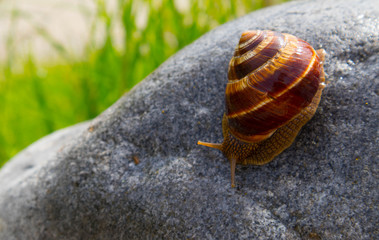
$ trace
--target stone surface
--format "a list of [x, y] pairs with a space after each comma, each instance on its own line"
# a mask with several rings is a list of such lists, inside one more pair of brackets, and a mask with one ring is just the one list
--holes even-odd
[[[38, 171], [50, 161], [52, 161], [56, 158], [58, 153], [71, 144], [73, 139], [80, 136], [85, 129], [89, 127], [89, 122], [84, 122], [55, 132], [35, 142], [15, 156], [13, 158], [6, 167], [2, 169], [0, 177], [0, 182], [8, 182], [16, 185], [21, 182], [27, 179]], [[8, 180], [12, 179], [12, 181]]]
[[[76, 130], [67, 130], [68, 138], [53, 144], [56, 153], [47, 151], [46, 156], [40, 155], [38, 143], [5, 165], [0, 172], [0, 239], [274, 239], [374, 239], [378, 237], [379, 212], [378, 167], [379, 45], [378, 8], [376, 0], [322, 1], [294, 2], [258, 11], [213, 30], [172, 57], [131, 91], [88, 125], [79, 126]], [[228, 63], [241, 32], [247, 29], [267, 29], [291, 33], [308, 41], [316, 48], [324, 48], [328, 54], [325, 66], [328, 83], [315, 117], [304, 127], [292, 146], [267, 165], [259, 166], [237, 167], [236, 176], [237, 188], [230, 188], [230, 173], [228, 161], [218, 152], [195, 145], [198, 140], [222, 142], [221, 121]], [[136, 166], [132, 156], [138, 156], [140, 163]], [[33, 167], [24, 166], [33, 157]], [[17, 171], [17, 175], [6, 175]]]

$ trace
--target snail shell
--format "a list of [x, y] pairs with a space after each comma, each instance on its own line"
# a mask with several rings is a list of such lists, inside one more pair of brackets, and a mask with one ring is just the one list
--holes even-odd
[[323, 66], [325, 51], [322, 49], [315, 51], [310, 44], [290, 34], [258, 30], [254, 31], [246, 31], [242, 35], [229, 64], [228, 79], [225, 95], [226, 109], [222, 122], [224, 141], [220, 144], [208, 143], [199, 141], [198, 144], [221, 150], [231, 163], [231, 175], [232, 187], [234, 187], [235, 164], [248, 164], [261, 165], [269, 162], [276, 156], [291, 145], [303, 125], [313, 117], [319, 103], [325, 80]]

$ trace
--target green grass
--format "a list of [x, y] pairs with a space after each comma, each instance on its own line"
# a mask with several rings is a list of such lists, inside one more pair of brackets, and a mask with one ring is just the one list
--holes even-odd
[[[35, 26], [37, 32], [46, 40], [46, 44], [50, 44], [63, 59], [55, 63], [41, 64], [31, 55], [21, 60], [21, 64], [16, 64], [14, 60], [18, 57], [12, 51], [13, 32], [9, 31], [7, 61], [0, 63], [0, 166], [22, 149], [38, 139], [58, 129], [95, 117], [113, 103], [123, 94], [144, 78], [170, 56], [199, 37], [206, 32], [221, 24], [255, 10], [272, 4], [273, 1], [265, 0], [216, 1], [210, 0], [197, 0], [189, 1], [188, 7], [179, 7], [171, 0], [152, 1], [142, 0], [137, 1], [119, 0], [119, 12], [116, 16], [108, 14], [104, 6], [104, 1], [96, 1], [98, 9], [97, 18], [90, 31], [94, 33], [100, 22], [106, 25], [106, 41], [99, 47], [95, 47], [90, 40], [87, 45], [85, 56], [79, 60], [70, 56], [59, 41], [53, 38], [42, 28]], [[117, 16], [121, 19], [125, 37], [120, 48], [115, 48], [115, 40], [111, 33]], [[146, 23], [142, 24], [135, 20], [144, 8], [148, 13]], [[16, 10], [12, 13], [12, 24], [23, 16]], [[284, 2], [286, 0], [279, 0], [274, 3]]]

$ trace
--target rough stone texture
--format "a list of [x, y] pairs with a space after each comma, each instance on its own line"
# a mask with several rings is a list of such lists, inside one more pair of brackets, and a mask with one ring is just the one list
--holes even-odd
[[[295, 2], [258, 11], [215, 29], [178, 53], [91, 123], [71, 130], [72, 138], [64, 140], [65, 145], [49, 158], [41, 155], [36, 145], [4, 166], [0, 173], [0, 239], [245, 239], [377, 239], [379, 234], [378, 111], [379, 47], [378, 6], [376, 0], [322, 1]], [[293, 145], [269, 164], [262, 166], [237, 167], [236, 178], [238, 188], [231, 189], [229, 163], [219, 152], [195, 145], [197, 140], [222, 141], [221, 120], [223, 112], [223, 97], [227, 73], [227, 65], [240, 34], [244, 29], [268, 29], [291, 33], [308, 41], [316, 48], [323, 47], [328, 53], [325, 68], [328, 75], [328, 83], [316, 115], [303, 129]], [[26, 169], [21, 162], [32, 158], [35, 163]], [[136, 166], [132, 156], [138, 156], [141, 162]], [[11, 172], [18, 172], [17, 176], [6, 175]]]
[[84, 122], [55, 132], [35, 142], [14, 157], [8, 165], [1, 170], [0, 178], [0, 182], [7, 182], [10, 184], [16, 184], [25, 180], [30, 176], [34, 174], [42, 168], [50, 161], [54, 161], [57, 157], [57, 154], [63, 149], [73, 143], [73, 139], [79, 137], [85, 129], [89, 127], [90, 122]]

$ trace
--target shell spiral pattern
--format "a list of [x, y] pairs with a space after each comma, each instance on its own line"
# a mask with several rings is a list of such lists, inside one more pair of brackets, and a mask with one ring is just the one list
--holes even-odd
[[226, 109], [222, 122], [224, 141], [220, 143], [211, 143], [199, 141], [197, 144], [220, 150], [229, 160], [231, 168], [231, 177], [232, 187], [235, 187], [235, 172], [236, 164], [250, 164], [259, 165], [266, 164], [291, 145], [301, 128], [312, 118], [316, 111], [325, 85], [323, 63], [325, 56], [325, 52], [322, 48], [316, 51], [307, 42], [289, 34], [258, 30], [243, 32], [229, 65], [228, 80], [225, 93]]
[[320, 59], [315, 50], [306, 42], [290, 34], [256, 30], [243, 32], [229, 65], [228, 83], [226, 89], [226, 115], [231, 133], [236, 137], [247, 142], [258, 142], [271, 136], [276, 129], [284, 125], [297, 115], [302, 109], [310, 104], [319, 87], [321, 72]]

